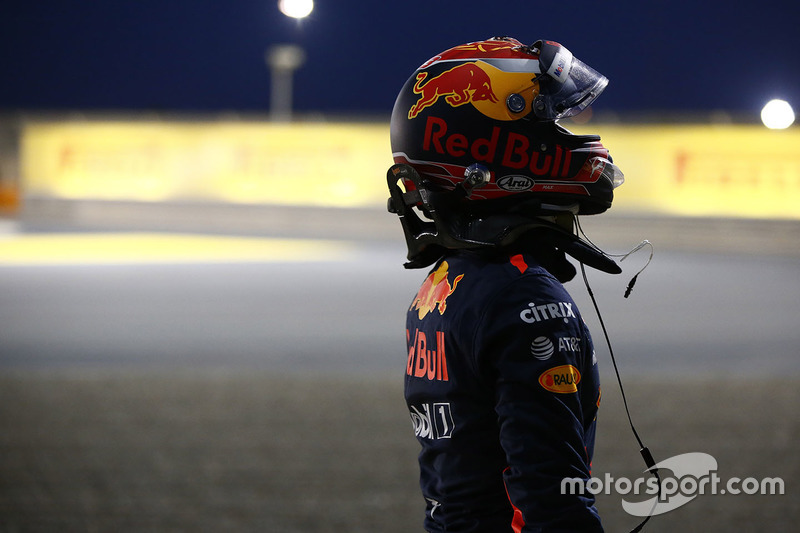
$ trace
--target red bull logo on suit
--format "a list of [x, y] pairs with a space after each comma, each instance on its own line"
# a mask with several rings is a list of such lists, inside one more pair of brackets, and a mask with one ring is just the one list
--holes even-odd
[[451, 287], [448, 277], [448, 270], [449, 266], [447, 261], [443, 261], [439, 267], [434, 271], [430, 273], [420, 288], [411, 306], [411, 310], [417, 310], [419, 318], [423, 319], [428, 313], [432, 312], [438, 307], [439, 314], [443, 315], [446, 309], [446, 299], [455, 291], [459, 281], [463, 278], [463, 274], [456, 277]]
[[[410, 376], [431, 380], [444, 381], [449, 380], [445, 350], [445, 334], [441, 331], [435, 331], [435, 345], [433, 339], [434, 335], [428, 335], [423, 331], [416, 329], [412, 338], [410, 330], [406, 330], [408, 349], [409, 347], [406, 373]], [[463, 274], [456, 276], [450, 284], [447, 261], [442, 261], [438, 268], [431, 272], [423, 283], [410, 307], [409, 311], [417, 311], [417, 316], [421, 319], [438, 309], [439, 314], [443, 315], [447, 308], [446, 300], [453, 293], [464, 276]]]
[[406, 330], [407, 342], [409, 347], [406, 374], [417, 378], [426, 378], [431, 381], [449, 381], [449, 377], [445, 349], [445, 334], [441, 331], [435, 331], [435, 347], [430, 344], [424, 331], [415, 330], [413, 341], [409, 330]]

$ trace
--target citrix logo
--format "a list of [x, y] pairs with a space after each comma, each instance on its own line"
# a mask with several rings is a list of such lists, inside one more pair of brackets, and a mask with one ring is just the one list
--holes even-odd
[[568, 322], [570, 317], [577, 318], [573, 310], [573, 302], [563, 302], [549, 303], [538, 305], [534, 302], [530, 302], [527, 308], [520, 312], [519, 316], [525, 323], [533, 323], [540, 322], [557, 318], [562, 318], [564, 322]]

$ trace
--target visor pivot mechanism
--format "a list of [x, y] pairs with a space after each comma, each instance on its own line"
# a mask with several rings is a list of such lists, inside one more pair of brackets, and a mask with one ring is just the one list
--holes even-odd
[[464, 176], [465, 176], [465, 180], [456, 186], [459, 187], [465, 196], [469, 197], [473, 189], [479, 188], [489, 183], [491, 178], [491, 173], [486, 167], [477, 163], [475, 163], [466, 168]]
[[524, 110], [526, 106], [526, 102], [523, 96], [517, 93], [512, 93], [507, 97], [506, 102], [507, 108], [513, 113], [520, 113]]

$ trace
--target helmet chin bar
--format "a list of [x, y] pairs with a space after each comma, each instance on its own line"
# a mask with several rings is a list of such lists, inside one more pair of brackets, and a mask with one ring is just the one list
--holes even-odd
[[[547, 221], [534, 215], [500, 212], [482, 216], [466, 215], [464, 205], [459, 205], [470, 192], [461, 183], [453, 191], [433, 191], [412, 166], [404, 164], [395, 164], [387, 171], [387, 184], [391, 195], [387, 205], [388, 211], [399, 216], [404, 232], [408, 250], [406, 268], [410, 269], [427, 267], [437, 261], [447, 250], [470, 249], [498, 249], [508, 246], [530, 230], [541, 228], [551, 230], [542, 232], [541, 243], [550, 245], [580, 262], [607, 273], [618, 274], [622, 270], [615, 262], [601, 251], [580, 240], [575, 234], [556, 223]], [[405, 183], [412, 183], [413, 187], [404, 192], [397, 184], [401, 180]], [[423, 220], [417, 211], [424, 213], [428, 220]]]

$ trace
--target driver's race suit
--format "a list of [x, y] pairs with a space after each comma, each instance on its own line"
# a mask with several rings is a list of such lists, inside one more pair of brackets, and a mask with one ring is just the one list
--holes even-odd
[[589, 481], [600, 392], [597, 364], [590, 334], [575, 303], [560, 282], [526, 253], [488, 256], [470, 251], [450, 252], [435, 264], [413, 300], [407, 314], [407, 361], [405, 381], [405, 396], [421, 451], [419, 458], [421, 490], [427, 504], [423, 527], [430, 532], [564, 532], [603, 531], [592, 493], [565, 489], [565, 478]]

